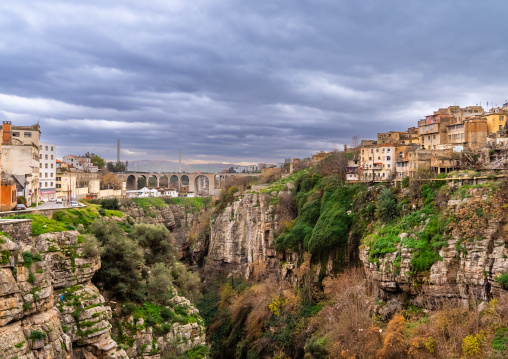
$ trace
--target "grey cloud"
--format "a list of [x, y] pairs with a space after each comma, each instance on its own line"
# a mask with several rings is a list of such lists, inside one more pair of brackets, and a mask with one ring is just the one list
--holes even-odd
[[[328, 150], [351, 141], [352, 136], [373, 137], [377, 132], [407, 128], [434, 109], [456, 103], [465, 106], [488, 100], [500, 104], [506, 99], [507, 55], [504, 38], [508, 25], [494, 16], [507, 10], [504, 2], [444, 1], [409, 2], [405, 1], [289, 1], [248, 2], [229, 0], [166, 1], [75, 1], [59, 2], [48, 0], [43, 3], [38, 1], [8, 1], [0, 3], [0, 95], [12, 96], [0, 102], [5, 118], [41, 121], [44, 140], [57, 143], [66, 151], [90, 148], [108, 158], [114, 158], [115, 140], [119, 137], [133, 160], [139, 154], [158, 159], [175, 159], [179, 147], [191, 158], [197, 158], [277, 161], [289, 156], [304, 157], [318, 149]], [[125, 126], [105, 126], [102, 121], [124, 121]], [[15, 104], [12, 95], [26, 100], [23, 105]], [[90, 125], [78, 127], [80, 121], [92, 121]]]

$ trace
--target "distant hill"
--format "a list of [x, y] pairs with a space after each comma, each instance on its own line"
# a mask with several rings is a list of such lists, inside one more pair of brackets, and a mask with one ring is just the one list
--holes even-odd
[[[129, 161], [128, 166], [128, 171], [159, 172], [177, 172], [179, 167], [178, 162], [171, 161], [151, 160], [139, 160], [135, 161]], [[233, 164], [212, 163], [208, 164], [190, 164], [182, 163], [182, 172], [192, 172], [196, 171], [207, 172], [211, 172], [216, 173], [235, 165]]]

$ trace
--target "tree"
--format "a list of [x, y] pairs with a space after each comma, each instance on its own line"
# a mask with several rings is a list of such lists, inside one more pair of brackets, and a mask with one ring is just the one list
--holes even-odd
[[137, 241], [142, 248], [143, 248], [146, 261], [146, 264], [151, 265], [157, 262], [163, 262], [171, 265], [175, 260], [178, 254], [171, 242], [171, 234], [167, 228], [163, 225], [137, 224], [139, 225], [135, 225], [134, 229], [130, 236]]
[[114, 163], [112, 162], [108, 162], [106, 166], [107, 166], [107, 169], [111, 172], [117, 173], [118, 172], [125, 172], [127, 168], [128, 164], [128, 162], [120, 162], [122, 161]]
[[91, 157], [91, 160], [94, 166], [96, 166], [100, 169], [102, 169], [105, 165], [105, 160], [99, 156], [97, 155], [95, 155]]
[[148, 299], [153, 302], [160, 304], [166, 304], [174, 295], [173, 279], [171, 274], [171, 270], [162, 263], [156, 263], [152, 268], [150, 277], [147, 283], [147, 289]]
[[398, 215], [397, 201], [395, 195], [391, 190], [387, 188], [383, 188], [377, 198], [376, 205], [376, 215], [382, 220], [386, 222], [392, 219]]
[[105, 189], [111, 189], [118, 190], [122, 188], [122, 182], [115, 174], [111, 173], [106, 173], [101, 179], [101, 187]]
[[142, 250], [135, 240], [124, 236], [123, 230], [115, 223], [108, 223], [101, 220], [95, 220], [91, 227], [91, 232], [103, 243], [100, 249], [101, 259], [101, 268], [96, 276], [97, 281], [103, 284], [104, 289], [111, 291], [119, 300], [127, 300], [142, 301], [145, 295], [145, 287], [139, 270], [144, 263], [144, 258]]
[[235, 173], [234, 167], [230, 167], [228, 170], [228, 173]]

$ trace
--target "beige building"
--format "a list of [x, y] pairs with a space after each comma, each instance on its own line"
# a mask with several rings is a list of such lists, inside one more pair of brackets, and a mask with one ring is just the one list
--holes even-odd
[[382, 182], [391, 180], [395, 175], [395, 169], [396, 145], [372, 145], [370, 146], [362, 147], [360, 154], [360, 163], [359, 172], [360, 174], [359, 179], [365, 181], [375, 181]]
[[503, 108], [495, 108], [491, 109], [491, 112], [487, 113], [485, 117], [487, 121], [487, 130], [489, 134], [497, 132], [506, 128], [506, 126], [508, 115], [508, 106]]
[[2, 172], [8, 175], [12, 175], [16, 177], [23, 188], [18, 194], [25, 196], [28, 205], [35, 203], [40, 199], [39, 187], [40, 133], [40, 125], [24, 126], [12, 126], [10, 121], [4, 121], [1, 127], [3, 133], [2, 142]]
[[441, 145], [448, 144], [447, 131], [447, 126], [451, 121], [451, 116], [442, 114], [438, 114], [436, 115], [430, 115], [425, 117], [427, 118], [418, 121], [418, 129], [420, 140], [420, 144], [426, 149], [437, 149]]

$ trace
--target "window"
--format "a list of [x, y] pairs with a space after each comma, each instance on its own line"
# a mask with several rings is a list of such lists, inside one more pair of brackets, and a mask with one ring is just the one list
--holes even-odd
[[433, 140], [437, 139], [436, 138], [436, 135], [433, 135]]
[[387, 152], [390, 152], [390, 148], [389, 149], [388, 147]]
[[48, 151], [48, 146], [45, 146], [45, 151]]
[[12, 137], [20, 137], [20, 132], [13, 132], [12, 135]]
[[46, 168], [48, 168], [48, 164], [46, 162], [45, 167]]
[[24, 132], [24, 137], [27, 138], [31, 138], [31, 132]]
[[51, 155], [51, 160], [53, 160], [53, 155]]
[[432, 137], [428, 136], [428, 140], [432, 139], [430, 138]]
[[45, 187], [49, 186], [48, 185], [48, 182], [45, 182]]
[[387, 156], [387, 160], [390, 160], [392, 158], [389, 156]]
[[46, 153], [45, 158], [47, 161], [48, 159], [48, 155]]
[[53, 187], [53, 182], [50, 182], [50, 186]]
[[51, 177], [53, 177], [53, 173], [51, 173]]
[[378, 160], [380, 160], [380, 156], [378, 156]]
[[53, 168], [53, 164], [51, 164], [51, 168]]
[[500, 125], [499, 126], [499, 130], [502, 130], [502, 127], [504, 126]]
[[51, 151], [53, 151], [53, 146], [51, 146]]
[[47, 178], [48, 177], [48, 173], [45, 173], [45, 177]]
[[40, 163], [40, 168], [42, 168], [42, 163]]

